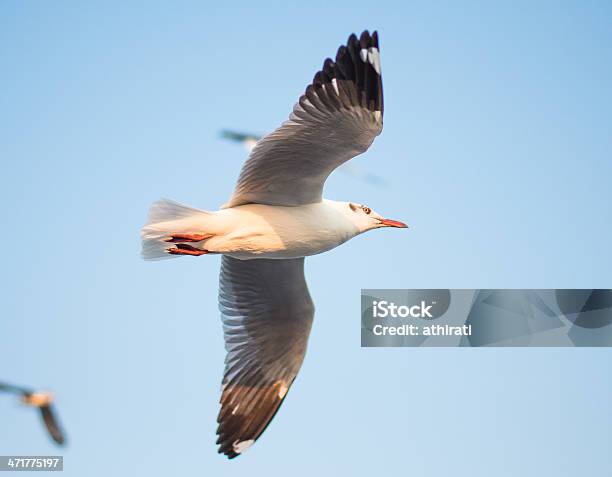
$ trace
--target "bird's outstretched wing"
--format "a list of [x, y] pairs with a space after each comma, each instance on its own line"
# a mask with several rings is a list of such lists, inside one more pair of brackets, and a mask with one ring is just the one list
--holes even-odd
[[[347, 162], [339, 166], [338, 170], [358, 180], [361, 180], [371, 185], [381, 187], [387, 185], [388, 181], [382, 177], [369, 171], [363, 169], [356, 164]], [[254, 134], [243, 133], [231, 130], [221, 130], [221, 137], [228, 140], [242, 144], [250, 153], [257, 143], [262, 137]]]
[[0, 382], [0, 392], [5, 392], [20, 396], [21, 396], [28, 393], [32, 393], [33, 391], [24, 387], [2, 382]]
[[245, 450], [260, 436], [276, 413], [298, 372], [304, 357], [314, 313], [314, 307], [306, 285], [303, 268], [304, 258], [281, 260], [267, 259], [239, 260], [223, 255], [220, 277], [219, 305], [222, 316], [227, 357], [222, 387], [221, 408], [218, 418], [218, 437], [219, 451], [232, 459]]
[[52, 405], [44, 405], [40, 407], [41, 415], [44, 423], [49, 434], [53, 441], [59, 445], [63, 445], [65, 443], [65, 439], [64, 434], [59, 424], [54, 410]]
[[378, 37], [377, 31], [371, 34], [364, 30], [359, 39], [354, 34], [349, 37], [346, 46], [339, 47], [335, 61], [327, 59], [295, 106], [289, 120], [258, 142], [242, 168], [235, 191], [226, 208], [249, 203], [292, 206], [321, 201], [324, 182], [331, 172], [341, 164], [366, 151], [382, 129], [383, 96]]

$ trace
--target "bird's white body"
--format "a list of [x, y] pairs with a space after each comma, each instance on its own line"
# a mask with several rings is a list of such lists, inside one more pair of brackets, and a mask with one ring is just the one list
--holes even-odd
[[309, 256], [327, 251], [345, 242], [359, 233], [359, 229], [342, 215], [336, 202], [324, 200], [320, 203], [291, 207], [251, 204], [225, 209], [211, 214], [210, 221], [215, 235], [202, 244], [207, 250], [226, 254], [238, 259], [261, 258], [277, 258], [282, 259]]
[[[281, 259], [304, 257], [321, 253], [334, 248], [362, 232], [359, 226], [351, 216], [355, 214], [351, 210], [348, 203], [324, 200], [318, 203], [292, 207], [257, 204], [249, 204], [224, 209], [214, 212], [207, 212], [185, 207], [185, 213], [165, 221], [163, 216], [145, 226], [142, 235], [145, 242], [149, 241], [152, 246], [143, 248], [143, 255], [149, 259], [169, 258], [166, 250], [170, 245], [165, 240], [174, 233], [211, 235], [204, 240], [190, 243], [195, 247], [206, 250], [210, 253], [222, 253], [238, 259], [268, 258]], [[170, 203], [174, 214], [180, 204]], [[157, 203], [163, 208], [169, 201]]]

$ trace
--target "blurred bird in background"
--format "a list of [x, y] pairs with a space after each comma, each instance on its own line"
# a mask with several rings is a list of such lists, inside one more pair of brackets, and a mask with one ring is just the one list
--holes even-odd
[[261, 135], [252, 134], [225, 129], [220, 131], [220, 137], [229, 141], [242, 144], [249, 154], [255, 145], [263, 136]]
[[52, 393], [47, 391], [36, 391], [23, 387], [0, 382], [0, 391], [17, 396], [21, 404], [39, 409], [44, 424], [47, 430], [49, 435], [54, 442], [59, 445], [64, 445], [66, 441], [64, 432], [59, 424], [53, 404], [54, 402], [54, 397]]
[[[384, 187], [389, 185], [389, 181], [354, 164], [349, 163], [345, 163], [336, 169], [356, 179], [377, 187]], [[242, 144], [246, 149], [249, 154], [256, 144], [264, 135], [253, 134], [226, 129], [220, 131], [220, 137], [229, 141]]]

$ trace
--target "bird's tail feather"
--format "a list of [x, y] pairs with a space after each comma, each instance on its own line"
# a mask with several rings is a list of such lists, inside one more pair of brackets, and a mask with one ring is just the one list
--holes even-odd
[[206, 211], [190, 207], [168, 199], [162, 199], [151, 205], [147, 222], [141, 231], [142, 250], [141, 255], [146, 260], [160, 260], [180, 256], [170, 251], [177, 247], [181, 248], [180, 242], [190, 242], [189, 246], [182, 246], [191, 249], [198, 249], [201, 242], [211, 237], [202, 233], [206, 218], [212, 214]]

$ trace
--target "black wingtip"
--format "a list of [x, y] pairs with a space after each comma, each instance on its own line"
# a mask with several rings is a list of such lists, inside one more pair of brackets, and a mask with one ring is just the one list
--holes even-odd
[[218, 453], [223, 455], [229, 459], [229, 460], [234, 459], [240, 455], [241, 454], [237, 453], [230, 448], [229, 449], [223, 446], [219, 446]]
[[365, 108], [371, 111], [383, 113], [384, 106], [380, 63], [379, 36], [377, 30], [370, 34], [368, 30], [364, 30], [359, 37], [354, 33], [350, 34], [345, 45], [341, 45], [338, 49], [335, 57], [335, 61], [330, 58], [325, 59], [321, 70], [314, 75], [312, 84], [317, 92], [325, 85], [331, 83], [335, 80], [339, 83], [345, 82], [346, 87], [336, 87], [336, 95], [331, 91], [322, 91], [319, 98], [321, 103], [326, 107], [334, 109], [348, 103]]
[[372, 42], [372, 38], [368, 30], [364, 30], [361, 34], [359, 40], [360, 45], [363, 50], [363, 48], [367, 49], [373, 46]]
[[379, 48], [378, 32], [376, 30], [372, 33], [371, 37], [372, 47]]

